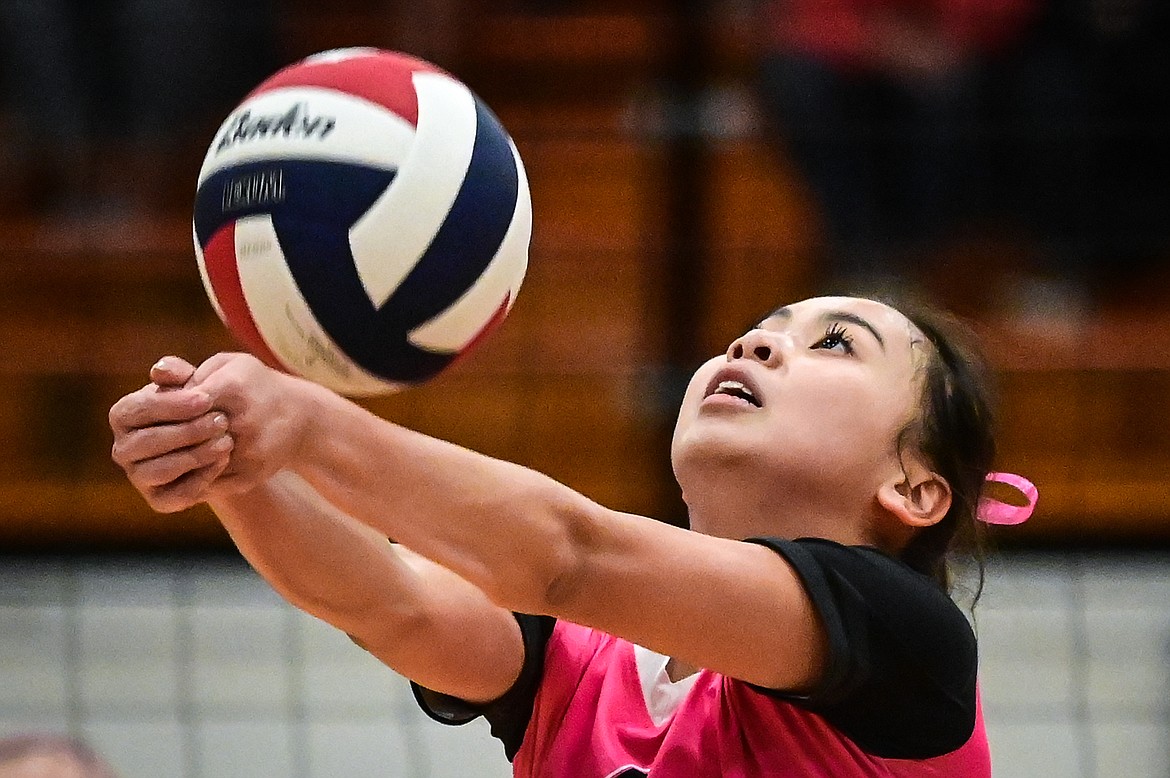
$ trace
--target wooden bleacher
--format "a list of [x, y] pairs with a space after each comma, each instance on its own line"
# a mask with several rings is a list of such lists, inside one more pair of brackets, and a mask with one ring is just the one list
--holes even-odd
[[[638, 13], [602, 4], [581, 15], [533, 14], [510, 8], [474, 18], [485, 43], [460, 55], [472, 83], [513, 132], [529, 172], [536, 219], [529, 274], [514, 310], [501, 329], [475, 352], [428, 386], [367, 403], [384, 416], [464, 445], [539, 468], [614, 508], [659, 515], [673, 495], [662, 431], [669, 418], [652, 367], [668, 338], [662, 292], [672, 277], [666, 250], [668, 156], [661, 143], [638, 137], [623, 124], [630, 90], [664, 68], [671, 55], [665, 6], [647, 2]], [[233, 344], [204, 298], [191, 251], [188, 214], [167, 212], [99, 238], [84, 231], [66, 235], [27, 215], [0, 223], [0, 386], [6, 401], [0, 408], [0, 550], [226, 547], [226, 537], [204, 509], [166, 517], [152, 514], [110, 461], [106, 413], [113, 400], [143, 383], [150, 363], [171, 351], [198, 360]], [[1099, 318], [1078, 348], [1049, 350], [986, 325], [984, 334], [1002, 377], [1004, 415], [1001, 466], [1031, 475], [1043, 494], [1037, 518], [1010, 537], [1028, 542], [1167, 541], [1170, 535], [1170, 316], [1165, 307]], [[815, 220], [795, 175], [753, 138], [723, 141], [709, 150], [704, 296], [694, 304], [702, 326], [698, 352], [715, 354], [747, 322], [802, 289], [812, 261]], [[348, 0], [340, 14], [313, 12], [309, 3], [288, 24], [294, 54], [351, 44], [393, 45], [394, 25], [377, 25], [379, 3]]]

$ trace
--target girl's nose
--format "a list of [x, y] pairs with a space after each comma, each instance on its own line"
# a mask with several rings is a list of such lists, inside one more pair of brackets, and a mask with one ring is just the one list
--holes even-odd
[[775, 335], [755, 328], [734, 341], [729, 347], [727, 354], [728, 361], [744, 359], [753, 360], [767, 367], [774, 367], [779, 365], [781, 361], [781, 352]]

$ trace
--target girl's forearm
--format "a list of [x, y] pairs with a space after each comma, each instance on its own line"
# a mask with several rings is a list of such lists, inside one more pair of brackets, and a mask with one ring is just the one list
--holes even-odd
[[518, 627], [510, 613], [494, 604], [479, 590], [450, 571], [387, 541], [385, 536], [349, 516], [321, 497], [312, 486], [290, 471], [280, 471], [261, 486], [246, 493], [216, 498], [212, 505], [243, 554], [287, 601], [344, 631], [390, 668], [430, 688], [470, 700], [491, 700], [503, 693], [514, 680], [523, 656]]
[[332, 506], [298, 475], [282, 470], [257, 488], [243, 494], [212, 498], [210, 505], [247, 561], [281, 596], [298, 607], [352, 634], [363, 628], [376, 608], [382, 611], [396, 603], [405, 621], [414, 599], [411, 595], [413, 584], [409, 568], [393, 555], [386, 538]]
[[558, 581], [573, 567], [575, 548], [583, 518], [600, 507], [565, 486], [533, 470], [506, 462], [394, 425], [318, 387], [308, 387], [306, 414], [311, 421], [305, 445], [291, 466], [337, 507], [400, 543], [450, 569], [480, 587], [501, 605], [516, 610], [539, 610]]

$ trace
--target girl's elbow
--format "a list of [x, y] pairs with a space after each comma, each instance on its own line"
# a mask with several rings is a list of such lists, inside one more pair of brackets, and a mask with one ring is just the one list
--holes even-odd
[[531, 504], [541, 505], [544, 516], [539, 521], [544, 528], [515, 544], [515, 551], [528, 557], [507, 562], [501, 576], [491, 576], [495, 584], [488, 594], [498, 605], [523, 613], [555, 616], [563, 613], [578, 596], [587, 573], [594, 546], [592, 539], [594, 503], [557, 483], [549, 491], [537, 496]]

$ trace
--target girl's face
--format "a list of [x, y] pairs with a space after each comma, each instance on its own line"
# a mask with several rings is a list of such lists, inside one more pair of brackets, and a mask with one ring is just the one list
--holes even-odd
[[916, 415], [921, 389], [917, 374], [925, 356], [923, 335], [898, 311], [882, 303], [856, 298], [826, 297], [806, 300], [778, 309], [755, 328], [731, 344], [727, 353], [706, 362], [694, 374], [682, 403], [672, 445], [672, 462], [684, 491], [703, 488], [705, 474], [731, 467], [755, 478], [753, 482], [774, 493], [798, 488], [803, 495], [821, 493], [865, 499], [898, 465], [897, 434]]

